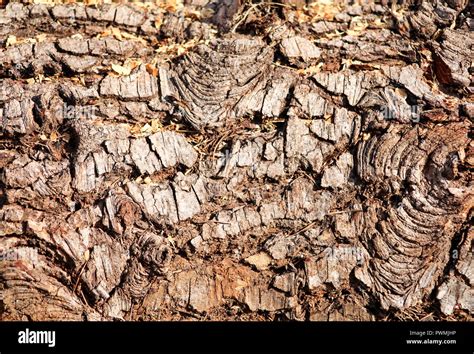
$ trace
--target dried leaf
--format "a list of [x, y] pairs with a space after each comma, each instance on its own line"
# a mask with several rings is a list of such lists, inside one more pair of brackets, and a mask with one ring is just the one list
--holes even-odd
[[271, 263], [272, 259], [268, 254], [264, 252], [259, 253], [246, 258], [245, 261], [250, 264], [254, 266], [259, 270], [263, 270], [267, 268], [270, 263]]
[[147, 123], [147, 125], [146, 123], [143, 127], [142, 126], [140, 130], [142, 133], [146, 133], [151, 132], [152, 127]]
[[167, 11], [174, 12], [175, 12], [182, 9], [184, 6], [183, 1], [181, 0], [166, 0], [162, 3], [164, 3], [164, 7]]
[[154, 24], [155, 28], [159, 30], [161, 28], [162, 22], [163, 24], [162, 18], [156, 18], [154, 22]]
[[113, 71], [114, 71], [118, 74], [122, 76], [126, 76], [130, 75], [132, 69], [128, 67], [126, 67], [116, 64], [112, 64], [111, 66]]
[[362, 33], [362, 31], [358, 30], [354, 30], [348, 29], [350, 30], [346, 30], [346, 34], [352, 36], [356, 37], [361, 35]]
[[297, 72], [300, 74], [308, 75], [312, 75], [317, 73], [320, 72], [322, 67], [323, 67], [323, 63], [322, 62], [314, 66], [310, 66], [306, 68], [302, 69], [299, 69]]
[[112, 33], [113, 32], [109, 29], [104, 30], [102, 33], [101, 33], [97, 35], [97, 39], [99, 39], [103, 37], [107, 37], [111, 35]]
[[42, 42], [47, 38], [47, 34], [45, 33], [41, 33], [43, 34], [40, 34], [36, 36], [36, 40], [38, 43]]
[[146, 64], [146, 71], [150, 74], [155, 77], [158, 77], [158, 73], [159, 71], [156, 67], [155, 65], [150, 64]]
[[159, 119], [152, 119], [151, 122], [152, 132], [155, 133], [161, 130], [162, 129], [162, 125]]
[[127, 59], [124, 64], [124, 67], [129, 68], [132, 70], [136, 68], [137, 67], [142, 64], [142, 61], [139, 59]]
[[6, 47], [8, 47], [17, 43], [17, 37], [14, 35], [9, 35], [7, 38], [6, 43]]
[[50, 141], [55, 142], [58, 140], [58, 133], [56, 131], [52, 131], [50, 135]]
[[71, 38], [76, 39], [83, 39], [83, 35], [79, 33], [77, 33], [73, 35], [72, 34]]
[[139, 37], [135, 35], [125, 31], [122, 31], [121, 34], [122, 37], [126, 39], [139, 39]]
[[177, 55], [179, 56], [183, 54], [186, 50], [186, 48], [182, 46], [179, 46], [177, 50]]
[[122, 33], [121, 33], [120, 29], [119, 29], [115, 27], [111, 27], [111, 32], [112, 34], [117, 40], [122, 41], [123, 39]]
[[195, 20], [198, 20], [202, 18], [202, 12], [197, 10], [190, 9], [186, 9], [185, 14], [185, 16]]

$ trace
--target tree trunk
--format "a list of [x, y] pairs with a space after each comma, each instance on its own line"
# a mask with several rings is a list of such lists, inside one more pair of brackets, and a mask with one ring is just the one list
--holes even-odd
[[265, 2], [186, 0], [184, 5], [173, 1], [127, 5], [55, 5], [10, 3], [0, 11], [0, 240], [0, 319], [5, 320], [178, 320], [182, 319], [229, 320], [372, 320], [471, 319], [474, 311], [473, 232], [469, 225], [473, 204], [472, 175], [474, 148], [470, 131], [474, 110], [472, 6], [467, 0], [407, 1], [403, 6], [378, 4], [346, 5], [299, 1]]

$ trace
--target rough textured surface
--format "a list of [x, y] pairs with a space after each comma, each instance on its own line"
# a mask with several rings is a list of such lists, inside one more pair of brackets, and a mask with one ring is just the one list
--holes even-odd
[[12, 3], [0, 10], [0, 316], [1, 320], [224, 320], [288, 320], [347, 321], [440, 319], [473, 320], [474, 255], [472, 226], [474, 149], [471, 128], [474, 109], [472, 6], [466, 1], [413, 1], [390, 7], [378, 4], [335, 7], [288, 1], [268, 4], [237, 1], [191, 0], [177, 6], [135, 5], [28, 4]]

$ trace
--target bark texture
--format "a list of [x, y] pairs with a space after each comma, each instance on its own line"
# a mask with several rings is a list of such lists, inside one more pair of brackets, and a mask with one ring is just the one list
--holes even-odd
[[408, 1], [402, 6], [389, 6], [379, 3], [346, 6], [302, 1], [263, 2], [188, 0], [178, 6], [161, 7], [153, 3], [100, 5], [10, 3], [0, 10], [0, 123], [0, 317], [4, 320], [164, 320], [195, 319], [208, 320], [271, 319], [316, 320], [405, 320], [444, 319], [471, 320], [474, 309], [474, 257], [472, 225], [474, 148], [471, 129], [474, 107], [472, 7], [467, 0]]

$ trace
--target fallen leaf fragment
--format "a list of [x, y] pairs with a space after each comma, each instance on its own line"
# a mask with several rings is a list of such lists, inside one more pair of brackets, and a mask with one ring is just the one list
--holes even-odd
[[114, 37], [118, 40], [121, 41], [123, 40], [123, 37], [121, 32], [118, 28], [114, 27], [111, 27], [111, 32]]
[[272, 259], [268, 254], [264, 252], [259, 253], [246, 258], [245, 261], [259, 270], [263, 270], [267, 269], [269, 264], [271, 263]]
[[6, 43], [6, 47], [13, 45], [17, 43], [17, 37], [14, 35], [9, 35], [7, 38]]
[[126, 76], [130, 75], [132, 69], [129, 67], [122, 66], [117, 64], [112, 64], [112, 70], [118, 74], [122, 76]]
[[159, 71], [156, 67], [155, 65], [150, 64], [146, 64], [146, 71], [150, 74], [155, 77], [158, 77], [158, 73]]

